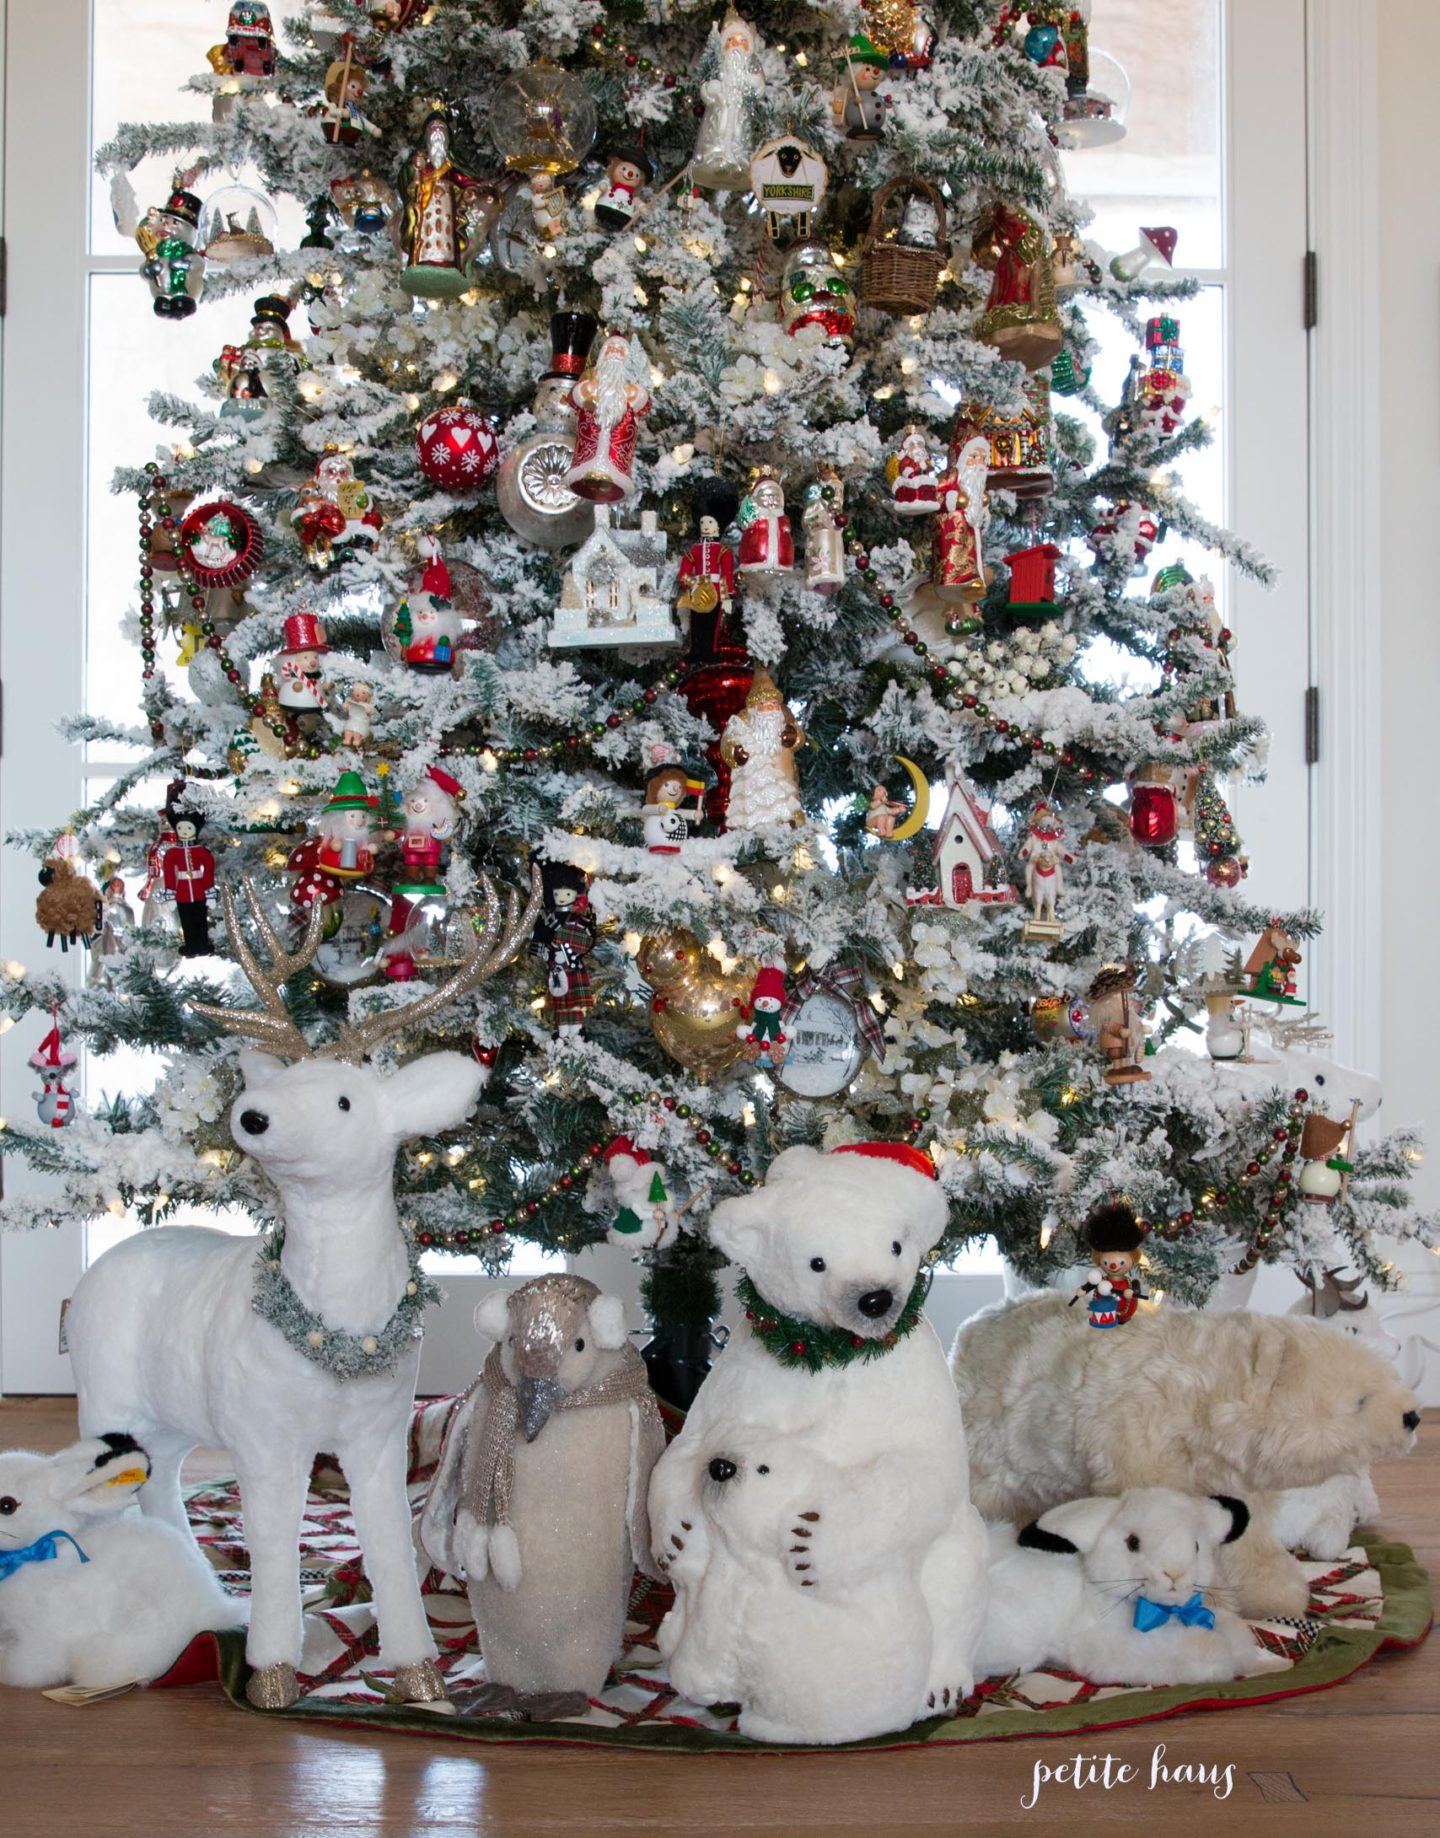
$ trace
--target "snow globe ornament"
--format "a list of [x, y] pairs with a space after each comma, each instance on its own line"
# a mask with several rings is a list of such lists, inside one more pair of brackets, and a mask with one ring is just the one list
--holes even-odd
[[263, 194], [251, 187], [232, 183], [220, 189], [206, 200], [199, 228], [199, 241], [209, 262], [225, 265], [273, 255], [278, 219], [274, 206]]
[[191, 509], [181, 523], [177, 539], [177, 551], [185, 569], [197, 584], [208, 589], [238, 586], [253, 575], [263, 557], [265, 545], [260, 527], [250, 513], [230, 500], [210, 500]]
[[805, 1099], [823, 1099], [837, 1096], [848, 1088], [861, 1069], [868, 1049], [856, 1003], [847, 987], [859, 984], [859, 971], [841, 968], [833, 971], [805, 974], [788, 995], [783, 1017], [789, 1049], [776, 1074], [777, 1081], [792, 1094]]
[[760, 59], [763, 43], [755, 29], [729, 10], [719, 28], [713, 31], [701, 60], [699, 93], [703, 111], [690, 170], [693, 183], [711, 189], [742, 192], [749, 185], [749, 165], [756, 138], [755, 126], [765, 85]]
[[559, 549], [581, 542], [593, 526], [593, 505], [572, 490], [567, 479], [574, 462], [576, 412], [571, 397], [598, 329], [598, 321], [589, 314], [571, 311], [551, 315], [552, 364], [537, 384], [533, 408], [536, 426], [504, 456], [497, 475], [496, 494], [499, 508], [512, 529], [524, 539], [543, 549]]
[[668, 541], [653, 510], [642, 511], [639, 529], [612, 527], [610, 505], [601, 503], [594, 508], [595, 528], [570, 560], [548, 642], [552, 648], [615, 646], [678, 646], [681, 635], [662, 585]]
[[828, 189], [828, 170], [822, 157], [807, 143], [788, 132], [761, 145], [749, 165], [749, 186], [758, 204], [766, 213], [767, 234], [776, 242], [809, 238], [812, 218], [819, 209]]
[[144, 257], [140, 270], [151, 290], [155, 315], [167, 318], [184, 318], [194, 313], [203, 288], [206, 255], [197, 245], [201, 205], [197, 196], [179, 187], [171, 193], [164, 206], [150, 208], [135, 229], [135, 239]]
[[495, 90], [490, 107], [490, 134], [507, 170], [558, 177], [574, 171], [586, 157], [594, 143], [597, 119], [595, 105], [585, 84], [565, 70], [543, 60], [504, 79]]
[[381, 974], [377, 954], [389, 931], [391, 898], [381, 889], [361, 880], [342, 887], [328, 911], [324, 937], [312, 960], [312, 969], [328, 987], [344, 990], [359, 987], [376, 979]]
[[330, 191], [335, 210], [343, 227], [358, 237], [366, 240], [387, 230], [397, 221], [400, 204], [399, 198], [393, 187], [366, 169], [331, 181]]
[[1125, 137], [1131, 86], [1123, 67], [1109, 53], [1091, 48], [1089, 40], [1090, 0], [1073, 0], [1064, 15], [1063, 33], [1066, 75], [1066, 94], [1061, 125], [1055, 130], [1058, 145], [1073, 150], [1113, 145]]
[[596, 220], [608, 229], [617, 230], [627, 227], [635, 215], [637, 193], [653, 179], [655, 170], [653, 160], [643, 146], [634, 146], [613, 154], [607, 164], [605, 188], [596, 202], [594, 209]]
[[804, 328], [818, 325], [824, 329], [825, 341], [851, 347], [855, 326], [855, 305], [853, 291], [827, 246], [816, 241], [805, 241], [792, 248], [783, 266], [780, 289], [780, 308], [785, 329], [792, 336]]
[[475, 491], [488, 479], [498, 463], [498, 444], [492, 423], [473, 409], [468, 402], [462, 400], [431, 412], [421, 421], [415, 435], [419, 468], [428, 480], [451, 492], [464, 493]]
[[405, 205], [402, 246], [408, 262], [400, 277], [400, 285], [413, 296], [423, 298], [456, 298], [469, 289], [471, 268], [483, 249], [503, 203], [499, 188], [459, 168], [452, 155], [450, 117], [439, 108], [426, 117], [420, 143], [406, 163], [402, 176]]

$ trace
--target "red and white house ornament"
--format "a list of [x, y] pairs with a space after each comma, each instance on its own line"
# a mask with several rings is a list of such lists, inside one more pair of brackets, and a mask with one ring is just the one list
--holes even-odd
[[416, 435], [417, 454], [420, 470], [428, 480], [450, 491], [464, 492], [478, 490], [494, 471], [499, 461], [498, 441], [492, 424], [466, 402], [460, 401], [432, 412], [420, 422]]
[[947, 801], [932, 851], [938, 879], [935, 890], [907, 891], [907, 905], [932, 904], [961, 909], [973, 902], [988, 904], [1012, 904], [1017, 898], [1016, 889], [1003, 878], [1003, 858], [986, 809], [979, 801], [970, 785], [960, 772], [951, 770], [947, 783]]
[[64, 1085], [64, 1075], [78, 1063], [78, 1056], [63, 1047], [58, 1020], [58, 1008], [52, 1008], [52, 1026], [28, 1060], [28, 1064], [42, 1075], [42, 1090], [35, 1094], [37, 1114], [43, 1124], [56, 1129], [66, 1127], [71, 1120], [73, 1099]]
[[211, 500], [193, 508], [183, 519], [178, 533], [177, 548], [183, 565], [200, 587], [235, 587], [252, 577], [265, 553], [265, 538], [256, 520], [248, 511], [228, 499]]

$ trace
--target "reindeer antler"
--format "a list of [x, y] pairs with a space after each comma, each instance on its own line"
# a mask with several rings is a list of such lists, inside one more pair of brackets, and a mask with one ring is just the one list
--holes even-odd
[[484, 907], [482, 928], [466, 927], [467, 956], [460, 969], [443, 983], [414, 1002], [387, 1008], [357, 1023], [344, 1026], [337, 1040], [318, 1049], [316, 1057], [357, 1060], [365, 1057], [391, 1037], [423, 1022], [490, 978], [511, 961], [533, 929], [542, 901], [542, 881], [538, 867], [532, 869], [531, 893], [522, 913], [515, 890], [508, 891], [502, 928], [498, 898], [489, 877], [481, 876]]
[[241, 880], [252, 916], [272, 959], [269, 971], [263, 969], [245, 939], [232, 886], [226, 883], [221, 890], [227, 932], [233, 954], [263, 1003], [259, 1011], [191, 1002], [193, 1012], [219, 1024], [224, 1030], [253, 1041], [273, 1053], [293, 1060], [314, 1057], [314, 1051], [296, 1026], [285, 1005], [282, 986], [286, 980], [310, 964], [321, 942], [325, 913], [322, 901], [313, 902], [305, 935], [297, 952], [286, 951], [256, 890], [247, 878]]

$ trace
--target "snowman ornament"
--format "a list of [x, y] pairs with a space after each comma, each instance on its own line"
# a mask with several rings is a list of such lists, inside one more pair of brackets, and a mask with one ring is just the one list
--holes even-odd
[[667, 1169], [626, 1136], [617, 1136], [604, 1151], [601, 1159], [610, 1174], [617, 1210], [607, 1230], [608, 1242], [635, 1251], [655, 1251], [671, 1237], [677, 1227], [678, 1209]]

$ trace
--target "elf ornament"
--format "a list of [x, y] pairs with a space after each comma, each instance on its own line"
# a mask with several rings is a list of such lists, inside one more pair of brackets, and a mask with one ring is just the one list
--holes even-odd
[[621, 1135], [612, 1139], [600, 1158], [612, 1179], [617, 1209], [605, 1235], [610, 1243], [640, 1252], [657, 1250], [676, 1231], [677, 1207], [667, 1171], [645, 1150], [636, 1146], [629, 1137]]
[[600, 343], [570, 398], [577, 414], [574, 457], [565, 481], [576, 496], [594, 502], [616, 502], [634, 491], [633, 469], [640, 419], [650, 407], [649, 390], [632, 375], [630, 342], [621, 333], [608, 333]]
[[1031, 903], [1032, 915], [1023, 925], [1022, 934], [1026, 939], [1055, 942], [1063, 935], [1057, 916], [1057, 904], [1064, 891], [1064, 867], [1073, 864], [1077, 857], [1066, 848], [1063, 822], [1057, 808], [1042, 799], [1032, 809], [1027, 836], [1019, 851], [1020, 858], [1026, 865], [1025, 892]]
[[765, 86], [760, 60], [763, 44], [754, 29], [730, 10], [706, 47], [701, 68], [711, 67], [698, 88], [704, 110], [691, 163], [691, 177], [697, 186], [737, 192], [747, 188], [751, 153], [755, 143], [753, 124]]
[[653, 179], [655, 168], [651, 157], [642, 146], [635, 146], [613, 154], [607, 165], [606, 186], [594, 208], [595, 218], [608, 229], [621, 230], [629, 225], [636, 212], [636, 194]]
[[785, 511], [783, 490], [779, 478], [770, 466], [758, 468], [740, 505], [737, 519], [740, 530], [739, 565], [741, 574], [765, 576], [790, 572], [794, 560], [793, 535], [789, 518]]
[[276, 660], [276, 700], [279, 707], [295, 716], [319, 717], [325, 707], [327, 691], [320, 659], [329, 652], [324, 628], [317, 616], [308, 612], [298, 612], [287, 617], [283, 627], [284, 644]]
[[319, 821], [320, 846], [316, 865], [323, 872], [339, 880], [357, 880], [374, 872], [378, 798], [367, 792], [359, 774], [347, 770], [341, 774]]
[[718, 477], [698, 479], [692, 491], [692, 505], [699, 537], [683, 554], [679, 563], [677, 610], [689, 614], [688, 662], [707, 665], [715, 660], [723, 620], [731, 616], [735, 592], [735, 552], [721, 540], [722, 533], [735, 519], [738, 508], [738, 494], [733, 484]]
[[822, 467], [819, 478], [807, 487], [802, 521], [806, 536], [805, 583], [811, 591], [827, 596], [834, 595], [844, 585], [846, 560], [844, 541], [844, 484], [834, 467]]
[[767, 671], [757, 666], [743, 709], [728, 720], [721, 739], [721, 756], [731, 772], [725, 827], [733, 831], [763, 831], [783, 825], [796, 826], [803, 820], [794, 755], [806, 738]]
[[911, 423], [904, 431], [897, 452], [887, 461], [886, 478], [890, 486], [894, 511], [898, 516], [911, 517], [933, 514], [938, 511], [940, 500], [940, 464], [923, 429]]
[[500, 454], [493, 425], [462, 399], [452, 405], [432, 411], [420, 422], [416, 433], [417, 459], [424, 478], [448, 491], [463, 494], [477, 491], [495, 470]]
[[783, 966], [767, 965], [760, 969], [753, 984], [745, 1011], [746, 1018], [737, 1031], [746, 1061], [754, 1065], [765, 1059], [772, 1070], [777, 1070], [785, 1063], [789, 1042], [782, 1025], [782, 1014], [785, 1004], [785, 974]]
[[1088, 990], [1089, 1018], [1098, 1044], [1112, 1064], [1104, 1075], [1106, 1084], [1117, 1085], [1149, 1081], [1151, 1076], [1141, 1064], [1145, 1048], [1142, 999], [1138, 991], [1138, 973], [1134, 963], [1105, 965], [1093, 979]]
[[465, 790], [455, 778], [441, 767], [431, 765], [421, 780], [406, 795], [403, 810], [403, 827], [399, 841], [407, 875], [411, 879], [433, 880], [439, 876], [459, 827], [459, 808], [465, 798]]
[[41, 1123], [55, 1129], [65, 1128], [72, 1121], [73, 1100], [65, 1085], [64, 1076], [78, 1064], [78, 1056], [63, 1046], [58, 1019], [58, 1007], [52, 1006], [52, 1026], [28, 1060], [28, 1064], [42, 1075], [42, 1090], [35, 1094], [37, 1115]]
[[1018, 206], [998, 205], [982, 219], [971, 248], [976, 261], [994, 273], [987, 303], [974, 328], [974, 336], [1031, 371], [1042, 369], [1063, 349], [1064, 337], [1056, 303], [1053, 275], [1044, 228]]
[[596, 943], [596, 922], [588, 901], [589, 877], [579, 867], [542, 859], [538, 864], [542, 880], [543, 907], [533, 934], [533, 946], [545, 953], [547, 1011], [555, 1037], [579, 1036], [595, 1002], [586, 960]]
[[1130, 1206], [1116, 1199], [1097, 1206], [1086, 1219], [1085, 1234], [1093, 1256], [1093, 1266], [1071, 1299], [1071, 1305], [1085, 1298], [1091, 1327], [1105, 1329], [1123, 1325], [1135, 1315], [1139, 1301], [1150, 1299], [1140, 1270], [1141, 1250], [1148, 1228], [1141, 1224]]
[[213, 854], [197, 841], [204, 819], [197, 810], [171, 805], [167, 811], [176, 840], [161, 853], [161, 873], [165, 889], [173, 899], [182, 934], [181, 957], [191, 958], [211, 955], [213, 948], [208, 927], [208, 893], [215, 883], [215, 864]]

